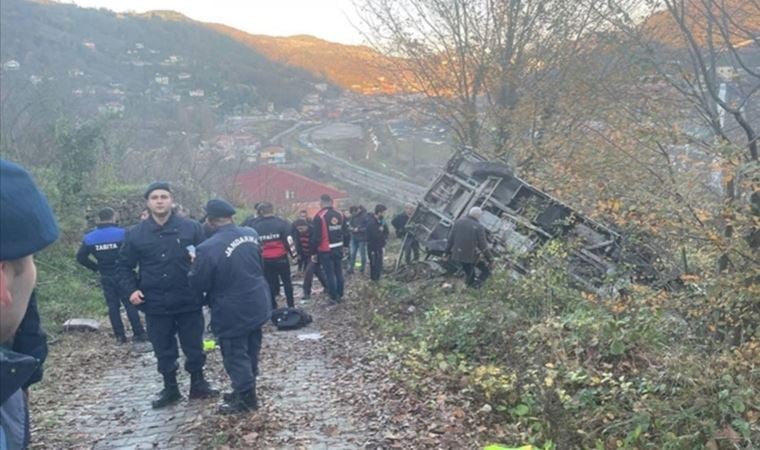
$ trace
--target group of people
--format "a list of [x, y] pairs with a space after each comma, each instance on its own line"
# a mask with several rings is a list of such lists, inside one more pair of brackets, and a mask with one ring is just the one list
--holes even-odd
[[[380, 280], [384, 248], [389, 234], [384, 217], [387, 208], [379, 203], [370, 214], [362, 207], [352, 207], [350, 218], [335, 208], [329, 195], [321, 195], [320, 209], [312, 219], [303, 210], [293, 223], [276, 215], [270, 202], [257, 203], [255, 216], [247, 218], [237, 227], [234, 222], [235, 208], [225, 200], [215, 199], [208, 202], [203, 223], [173, 211], [173, 191], [167, 182], [154, 182], [144, 193], [148, 215], [127, 231], [117, 225], [115, 211], [109, 207], [98, 211], [97, 227], [85, 235], [76, 257], [79, 263], [99, 274], [114, 334], [119, 343], [128, 341], [119, 309], [125, 307], [135, 342], [150, 340], [156, 357], [158, 372], [163, 376], [163, 388], [152, 403], [153, 408], [163, 408], [182, 399], [177, 380], [179, 346], [185, 355], [185, 369], [190, 375], [189, 398], [211, 398], [219, 394], [204, 377], [205, 354], [203, 350], [204, 319], [201, 307], [208, 305], [211, 312], [211, 328], [221, 347], [225, 369], [230, 377], [233, 391], [225, 395], [220, 411], [224, 413], [243, 412], [257, 408], [255, 385], [262, 338], [261, 327], [278, 306], [276, 299], [283, 288], [287, 307], [295, 307], [291, 267], [292, 258], [303, 273], [303, 298], [310, 298], [314, 275], [323, 284], [330, 305], [341, 303], [344, 295], [343, 263], [366, 247], [372, 280]], [[144, 313], [146, 328], [142, 326], [138, 310]]]
[[[257, 216], [235, 226], [233, 205], [221, 199], [210, 200], [205, 207], [207, 215], [202, 223], [173, 212], [172, 186], [165, 182], [150, 183], [144, 194], [148, 215], [128, 231], [118, 226], [114, 209], [99, 210], [97, 228], [86, 234], [75, 258], [84, 266], [99, 273], [114, 333], [119, 343], [128, 341], [119, 310], [124, 305], [136, 343], [148, 340], [152, 345], [164, 386], [151, 406], [162, 409], [183, 399], [177, 381], [179, 346], [186, 357], [184, 368], [190, 375], [189, 398], [210, 398], [220, 395], [204, 377], [205, 354], [203, 348], [204, 318], [201, 307], [210, 306], [211, 328], [221, 347], [224, 367], [231, 380], [232, 391], [224, 395], [220, 413], [238, 413], [257, 409], [256, 384], [263, 325], [277, 306], [275, 299], [283, 285], [288, 306], [294, 305], [289, 258], [296, 257], [298, 269], [304, 273], [304, 298], [309, 298], [314, 275], [324, 285], [330, 304], [340, 303], [344, 295], [343, 263], [347, 258], [349, 274], [354, 271], [357, 254], [360, 258], [359, 270], [364, 272], [366, 250], [371, 280], [380, 280], [383, 268], [383, 253], [390, 232], [385, 219], [386, 207], [380, 203], [370, 212], [358, 205], [346, 213], [336, 210], [329, 195], [320, 196], [321, 208], [311, 220], [303, 210], [293, 224], [275, 215], [271, 203], [257, 204]], [[48, 203], [27, 172], [19, 166], [0, 159], [0, 227], [0, 371], [3, 379], [0, 389], [0, 448], [26, 448], [29, 436], [26, 389], [41, 378], [41, 365], [47, 353], [46, 338], [41, 328], [33, 293], [36, 277], [33, 255], [58, 239], [58, 227]], [[476, 253], [485, 254], [490, 262], [478, 208], [474, 208], [454, 225], [447, 250], [453, 260], [462, 262], [470, 285], [475, 284], [477, 266], [482, 281], [489, 267], [476, 261]], [[407, 234], [406, 224], [415, 209], [410, 205], [391, 221], [398, 237], [405, 238], [402, 250], [407, 261], [419, 258], [419, 244]], [[138, 310], [145, 314], [145, 329], [142, 325]]]

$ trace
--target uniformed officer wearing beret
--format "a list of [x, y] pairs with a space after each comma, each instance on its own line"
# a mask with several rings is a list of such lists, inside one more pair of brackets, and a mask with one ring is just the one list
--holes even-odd
[[206, 293], [211, 309], [211, 327], [221, 346], [224, 366], [231, 380], [233, 391], [225, 396], [225, 401], [220, 409], [220, 413], [237, 413], [258, 409], [255, 390], [258, 371], [258, 361], [262, 340], [261, 326], [269, 319], [271, 311], [270, 291], [264, 277], [262, 254], [256, 231], [248, 227], [238, 227], [233, 223], [234, 208], [225, 200], [215, 199], [207, 203], [207, 222], [213, 232], [210, 238], [197, 247], [197, 255], [189, 275], [190, 286], [199, 294]]
[[46, 336], [39, 326], [39, 318], [33, 292], [37, 275], [34, 255], [57, 240], [59, 231], [55, 218], [45, 197], [38, 189], [27, 171], [19, 165], [0, 159], [0, 247], [0, 449], [14, 450], [28, 448], [30, 437], [30, 429], [28, 405], [28, 387], [42, 378], [41, 363], [47, 353]]
[[[185, 369], [191, 374], [190, 398], [207, 398], [218, 394], [203, 377], [203, 369], [206, 359], [203, 349], [204, 318], [202, 312], [202, 297], [191, 290], [187, 277], [194, 255], [195, 247], [203, 241], [203, 234], [200, 223], [172, 214], [172, 195], [169, 183], [155, 182], [147, 188], [145, 195], [150, 216], [128, 231], [119, 255], [117, 268], [124, 291], [130, 293], [130, 301], [145, 313], [148, 336], [154, 348], [159, 372], [163, 376], [164, 388], [152, 404], [153, 408], [162, 408], [181, 400], [177, 382], [178, 337], [186, 358]], [[139, 277], [133, 270], [139, 265]]]

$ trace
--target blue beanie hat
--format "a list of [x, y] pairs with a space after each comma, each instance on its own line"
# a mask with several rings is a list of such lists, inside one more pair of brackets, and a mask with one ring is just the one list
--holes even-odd
[[212, 199], [207, 202], [206, 209], [207, 216], [213, 218], [221, 218], [234, 216], [236, 212], [234, 208], [231, 204], [226, 201], [222, 199]]
[[155, 190], [163, 190], [172, 193], [171, 187], [168, 182], [162, 181], [158, 181], [151, 183], [148, 187], [145, 192], [144, 197], [147, 200], [151, 192]]
[[43, 249], [58, 239], [59, 235], [59, 230], [54, 216], [45, 197], [36, 186], [28, 172], [19, 165], [0, 159], [0, 261], [9, 261], [33, 254]]

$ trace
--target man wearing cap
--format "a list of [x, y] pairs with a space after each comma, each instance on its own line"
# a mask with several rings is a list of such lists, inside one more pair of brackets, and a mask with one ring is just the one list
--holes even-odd
[[[86, 234], [75, 257], [78, 262], [89, 269], [100, 274], [102, 288], [108, 309], [109, 319], [115, 336], [118, 343], [126, 343], [127, 339], [120, 312], [121, 306], [123, 304], [132, 329], [134, 342], [146, 342], [147, 338], [137, 310], [129, 301], [127, 294], [121, 289], [116, 269], [117, 259], [126, 231], [115, 224], [115, 211], [109, 207], [105, 207], [98, 212], [97, 228]], [[96, 261], [91, 260], [90, 255], [94, 256]]]
[[225, 403], [220, 407], [220, 413], [237, 413], [258, 409], [255, 389], [258, 372], [258, 361], [262, 340], [261, 326], [270, 318], [270, 293], [264, 276], [262, 255], [256, 231], [248, 227], [238, 227], [233, 223], [234, 208], [227, 202], [221, 199], [212, 199], [207, 204], [207, 223], [213, 231], [210, 238], [198, 246], [196, 259], [188, 276], [191, 287], [199, 294], [206, 293], [211, 309], [211, 327], [221, 346], [224, 366], [231, 380], [233, 391], [224, 396]]
[[[445, 253], [452, 261], [460, 263], [466, 275], [466, 286], [477, 288], [490, 276], [489, 266], [492, 260], [486, 241], [485, 229], [479, 221], [483, 211], [478, 207], [472, 207], [467, 216], [459, 219], [455, 222], [448, 237]], [[480, 273], [479, 277], [476, 273], [476, 267]]]
[[[0, 271], [0, 449], [23, 449], [28, 446], [30, 437], [28, 406], [25, 392], [29, 385], [41, 377], [40, 360], [21, 348], [21, 338], [29, 334], [29, 327], [36, 328], [32, 331], [43, 340], [35, 345], [45, 347], [44, 335], [39, 328], [39, 318], [31, 300], [36, 279], [36, 267], [32, 256], [58, 239], [59, 232], [55, 219], [45, 197], [37, 188], [28, 173], [20, 166], [0, 159]], [[19, 330], [24, 323], [27, 330]]]
[[[161, 408], [182, 400], [177, 383], [178, 336], [185, 358], [185, 370], [190, 373], [191, 379], [189, 398], [208, 398], [218, 394], [204, 378], [203, 369], [206, 358], [203, 349], [204, 318], [202, 312], [202, 298], [189, 287], [187, 275], [195, 255], [195, 246], [202, 242], [203, 234], [200, 223], [180, 217], [172, 213], [172, 194], [169, 184], [165, 182], [154, 182], [145, 191], [146, 204], [151, 216], [136, 225], [127, 232], [119, 255], [117, 268], [123, 289], [130, 293], [129, 301], [145, 313], [148, 336], [153, 346], [157, 361], [157, 370], [163, 376], [164, 388], [152, 403], [153, 408]], [[134, 271], [139, 265], [139, 276]]]
[[344, 252], [350, 238], [349, 231], [343, 214], [334, 209], [332, 197], [324, 193], [320, 198], [321, 209], [315, 216], [313, 220], [313, 229], [311, 245], [313, 252], [312, 260], [319, 263], [325, 278], [327, 291], [330, 298], [330, 304], [336, 304], [341, 301], [344, 293], [344, 281], [341, 264]]

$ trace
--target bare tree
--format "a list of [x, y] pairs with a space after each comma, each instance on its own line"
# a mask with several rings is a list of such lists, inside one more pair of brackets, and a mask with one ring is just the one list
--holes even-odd
[[640, 22], [625, 14], [619, 15], [612, 21], [617, 28], [636, 41], [645, 52], [646, 59], [653, 69], [693, 106], [703, 121], [719, 140], [737, 145], [745, 149], [744, 159], [758, 161], [758, 130], [760, 115], [757, 104], [760, 100], [760, 69], [750, 61], [760, 53], [760, 31], [741, 18], [760, 17], [760, 0], [746, 0], [739, 2], [723, 0], [662, 0], [650, 5], [653, 10], [649, 20]]
[[554, 112], [553, 106], [562, 94], [563, 79], [570, 65], [583, 55], [592, 54], [595, 41], [583, 42], [582, 38], [599, 31], [604, 24], [603, 16], [599, 14], [597, 2], [584, 0], [573, 2], [558, 0], [357, 0], [356, 5], [363, 22], [365, 37], [373, 46], [388, 57], [387, 63], [394, 65], [401, 84], [409, 91], [423, 94], [435, 116], [451, 127], [459, 144], [475, 147], [501, 155], [508, 154], [519, 140], [547, 127]]
[[[760, 30], [756, 19], [760, 16], [760, 0], [731, 1], [727, 0], [661, 0], [656, 2], [640, 2], [639, 8], [650, 8], [647, 21], [637, 21], [622, 7], [615, 16], [608, 16], [612, 24], [640, 46], [646, 63], [690, 106], [694, 114], [711, 132], [700, 144], [721, 166], [724, 184], [723, 236], [728, 240], [733, 237], [737, 206], [734, 201], [743, 194], [750, 198], [757, 198], [758, 172], [757, 168], [760, 124], [760, 71], [755, 61], [760, 58]], [[719, 267], [724, 270], [732, 263], [725, 252], [719, 261]]]

